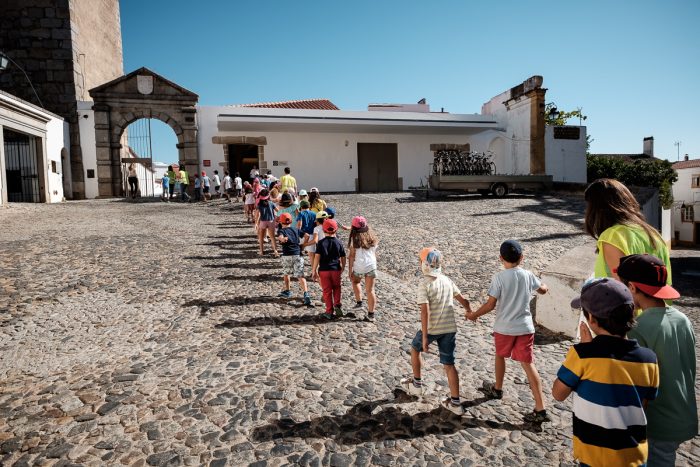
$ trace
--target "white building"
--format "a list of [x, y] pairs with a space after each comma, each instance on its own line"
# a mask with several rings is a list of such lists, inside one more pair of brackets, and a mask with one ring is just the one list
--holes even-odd
[[498, 174], [550, 174], [555, 181], [586, 183], [585, 128], [576, 126], [576, 138], [557, 136], [552, 128], [545, 129], [543, 109], [545, 91], [541, 77], [532, 77], [521, 84], [491, 99], [483, 106], [480, 114], [454, 114], [431, 111], [423, 99], [417, 104], [370, 104], [367, 111], [341, 111], [325, 100], [298, 101], [237, 106], [197, 106], [199, 157], [203, 170], [222, 168], [246, 177], [253, 165], [270, 170], [277, 177], [281, 176], [285, 167], [290, 167], [299, 185], [305, 187], [316, 186], [323, 191], [380, 191], [403, 190], [426, 183], [435, 150], [454, 148], [493, 152]]
[[699, 246], [700, 244], [700, 159], [690, 160], [686, 154], [685, 160], [672, 164], [678, 175], [678, 180], [673, 186], [674, 207], [672, 220], [675, 243], [688, 246], [690, 245]]
[[0, 205], [10, 202], [59, 202], [63, 200], [64, 192], [63, 166], [62, 161], [67, 159], [67, 150], [69, 143], [68, 124], [59, 116], [7, 93], [0, 91]]

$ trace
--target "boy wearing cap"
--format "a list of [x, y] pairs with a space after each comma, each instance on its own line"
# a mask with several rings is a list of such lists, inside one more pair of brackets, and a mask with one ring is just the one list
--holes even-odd
[[287, 299], [292, 297], [290, 280], [290, 276], [298, 279], [299, 285], [303, 293], [303, 303], [308, 306], [312, 305], [304, 275], [304, 261], [301, 255], [301, 249], [300, 245], [301, 235], [298, 229], [292, 225], [292, 216], [288, 213], [284, 213], [279, 216], [279, 220], [281, 225], [277, 232], [278, 236], [277, 238], [282, 246], [282, 255], [281, 259], [284, 284], [284, 290], [277, 296]]
[[305, 200], [301, 200], [299, 204], [300, 211], [297, 220], [297, 227], [302, 233], [311, 237], [313, 236], [314, 228], [316, 224], [316, 213], [310, 210], [310, 203]]
[[[659, 369], [656, 356], [651, 350], [639, 346], [635, 340], [628, 340], [625, 336], [634, 326], [634, 303], [631, 293], [624, 284], [611, 278], [589, 280], [582, 288], [581, 295], [572, 301], [572, 307], [582, 309], [588, 324], [581, 322], [581, 343], [572, 346], [557, 374], [552, 390], [553, 398], [563, 402], [573, 391], [573, 441], [574, 457], [583, 465], [599, 466], [644, 465], [647, 459], [647, 437], [644, 405], [656, 398], [659, 381]], [[597, 335], [593, 339], [588, 327]]]
[[488, 301], [475, 312], [468, 315], [468, 319], [473, 321], [497, 308], [493, 334], [496, 352], [495, 363], [495, 383], [485, 383], [481, 390], [489, 397], [501, 400], [503, 393], [502, 389], [506, 368], [506, 358], [510, 358], [520, 363], [527, 376], [530, 388], [535, 400], [535, 410], [523, 416], [526, 421], [534, 423], [542, 423], [549, 420], [545, 406], [540, 376], [534, 364], [534, 354], [533, 350], [535, 329], [530, 309], [530, 302], [533, 292], [544, 294], [549, 290], [533, 273], [520, 267], [523, 257], [521, 244], [514, 240], [507, 240], [500, 246], [500, 259], [505, 269], [493, 276], [488, 292]]
[[691, 439], [698, 434], [698, 421], [695, 391], [696, 365], [695, 340], [693, 327], [687, 316], [664, 302], [681, 297], [673, 287], [667, 284], [668, 273], [664, 262], [659, 258], [646, 254], [621, 257], [619, 266], [614, 272], [629, 289], [633, 297], [635, 308], [644, 310], [637, 318], [637, 325], [626, 335], [631, 339], [636, 339], [638, 344], [651, 350], [657, 355], [660, 372], [659, 394], [657, 398], [644, 409], [647, 417], [648, 466], [675, 466], [676, 451], [681, 443]]
[[458, 415], [463, 415], [465, 411], [461, 404], [459, 392], [459, 376], [455, 367], [456, 323], [454, 315], [455, 311], [453, 300], [456, 299], [464, 308], [466, 313], [472, 312], [469, 303], [462, 295], [458, 287], [441, 271], [442, 255], [436, 248], [426, 247], [421, 250], [419, 254], [423, 279], [417, 290], [417, 301], [421, 311], [421, 329], [416, 334], [411, 344], [411, 360], [413, 376], [401, 379], [401, 388], [411, 395], [422, 395], [424, 391], [424, 385], [421, 376], [421, 364], [420, 353], [428, 351], [430, 343], [437, 342], [440, 362], [444, 366], [451, 395], [441, 401], [441, 406]]
[[346, 263], [346, 256], [344, 248], [342, 244], [335, 236], [338, 227], [336, 222], [331, 219], [327, 219], [323, 222], [322, 226], [325, 237], [317, 243], [312, 266], [312, 272], [314, 280], [320, 279], [320, 283], [323, 290], [323, 297], [326, 307], [325, 313], [322, 315], [326, 318], [332, 318], [334, 311], [336, 317], [343, 317], [341, 302], [341, 279]]

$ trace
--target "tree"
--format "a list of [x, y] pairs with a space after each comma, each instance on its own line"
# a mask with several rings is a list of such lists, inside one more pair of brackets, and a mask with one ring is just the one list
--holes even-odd
[[[573, 118], [579, 118], [581, 122], [586, 120], [587, 116], [583, 115], [581, 106], [573, 111], [564, 111], [558, 110], [554, 103], [546, 104], [544, 112], [546, 125], [563, 126], [567, 124], [568, 119]], [[551, 112], [554, 110], [556, 111], [556, 115]]]
[[587, 161], [587, 172], [588, 180], [592, 181], [601, 178], [614, 178], [628, 186], [651, 187], [659, 189], [660, 203], [664, 209], [671, 209], [673, 202], [672, 185], [679, 178], [670, 161], [655, 159], [642, 159], [629, 162], [619, 158], [602, 156], [588, 156]]

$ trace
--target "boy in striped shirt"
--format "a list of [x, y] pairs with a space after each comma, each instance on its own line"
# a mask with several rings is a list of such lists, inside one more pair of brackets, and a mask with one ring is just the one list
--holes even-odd
[[[625, 285], [611, 278], [592, 280], [584, 285], [580, 296], [572, 301], [572, 307], [582, 309], [588, 323], [580, 323], [581, 342], [571, 347], [558, 373], [552, 389], [553, 398], [563, 402], [573, 391], [573, 438], [574, 456], [584, 466], [631, 466], [646, 465], [648, 451], [646, 427], [647, 422], [644, 410], [647, 402], [656, 398], [659, 381], [659, 371], [656, 355], [650, 350], [639, 346], [637, 341], [625, 339], [634, 324], [634, 304], [632, 295]], [[593, 339], [590, 330], [597, 335]]]
[[440, 252], [433, 247], [422, 248], [419, 254], [424, 279], [419, 286], [417, 292], [417, 302], [420, 306], [421, 312], [421, 328], [414, 337], [411, 346], [411, 360], [413, 376], [401, 379], [401, 387], [410, 395], [422, 395], [424, 390], [421, 374], [420, 352], [427, 352], [431, 342], [437, 342], [440, 361], [444, 366], [450, 391], [450, 396], [441, 401], [441, 406], [458, 415], [464, 415], [464, 409], [461, 403], [459, 393], [459, 380], [458, 373], [454, 365], [455, 361], [455, 344], [457, 327], [454, 315], [455, 311], [453, 302], [454, 298], [465, 308], [466, 312], [471, 312], [470, 306], [457, 287], [449, 278], [442, 274], [441, 267], [442, 258]]

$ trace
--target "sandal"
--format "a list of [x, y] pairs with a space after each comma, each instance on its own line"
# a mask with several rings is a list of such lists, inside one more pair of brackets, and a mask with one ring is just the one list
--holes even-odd
[[533, 411], [524, 415], [523, 418], [526, 422], [540, 424], [551, 420], [548, 415], [546, 410], [537, 411], [533, 410]]

